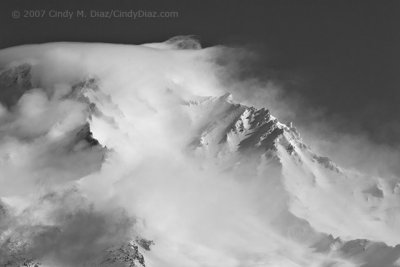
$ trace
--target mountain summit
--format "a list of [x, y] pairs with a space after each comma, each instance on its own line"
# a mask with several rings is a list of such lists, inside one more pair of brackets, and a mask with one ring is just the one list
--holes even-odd
[[[293, 123], [283, 124], [266, 108], [257, 108], [236, 102], [234, 93], [217, 81], [217, 68], [209, 61], [215, 50], [203, 49], [190, 42], [181, 49], [165, 49], [165, 43], [136, 46], [60, 43], [10, 48], [0, 52], [0, 85], [3, 92], [0, 96], [0, 263], [6, 266], [146, 266], [200, 267], [213, 266], [399, 266], [400, 248], [400, 183], [397, 178], [373, 176], [360, 170], [343, 168], [327, 157], [319, 155], [303, 141]], [[179, 37], [173, 45], [181, 46]]]

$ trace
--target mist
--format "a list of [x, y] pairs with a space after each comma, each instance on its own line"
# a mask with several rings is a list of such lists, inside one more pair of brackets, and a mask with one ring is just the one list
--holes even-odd
[[[284, 97], [284, 83], [259, 78], [237, 79], [242, 67], [239, 59], [235, 65], [219, 63], [220, 56], [232, 54], [231, 48], [221, 47], [201, 48], [197, 41], [190, 38], [178, 38], [162, 43], [135, 45], [56, 43], [9, 48], [0, 52], [3, 79], [10, 77], [4, 88], [19, 88], [20, 96], [15, 99], [8, 94], [2, 96], [0, 110], [0, 195], [6, 211], [0, 218], [0, 225], [4, 231], [0, 236], [2, 256], [8, 260], [15, 257], [6, 240], [22, 240], [29, 245], [16, 252], [21, 256], [38, 260], [45, 266], [83, 266], [97, 260], [107, 249], [141, 237], [155, 242], [149, 251], [143, 251], [147, 266], [195, 267], [220, 266], [363, 266], [394, 266], [400, 254], [398, 243], [399, 201], [398, 150], [374, 143], [362, 136], [344, 134], [328, 122], [318, 123], [318, 112], [303, 106], [302, 100]], [[237, 153], [238, 142], [233, 134], [228, 135], [226, 143], [221, 141], [224, 132], [247, 106], [266, 107], [283, 123], [280, 127], [288, 129], [287, 122], [299, 120], [298, 129], [306, 143], [317, 153], [330, 157], [346, 171], [347, 179], [334, 172], [327, 172], [306, 159], [316, 156], [295, 150], [305, 167], [301, 167], [291, 159], [282, 141], [277, 145], [277, 157], [249, 152]], [[345, 254], [344, 242], [369, 238], [367, 252]], [[29, 70], [28, 83], [23, 83], [21, 73], [6, 72], [11, 68], [25, 64]], [[376, 185], [385, 197], [363, 198], [377, 193], [366, 191]], [[392, 257], [371, 259], [368, 255], [377, 255], [380, 248]], [[239, 50], [238, 57], [251, 58], [251, 51]], [[303, 117], [313, 113], [314, 123], [306, 124]], [[189, 47], [176, 44], [189, 40]]]
[[[262, 49], [254, 45], [225, 47], [219, 46], [212, 48], [212, 60], [215, 64], [216, 72], [220, 80], [233, 94], [235, 101], [257, 107], [266, 107], [284, 123], [293, 122], [307, 144], [320, 154], [329, 156], [343, 167], [354, 168], [370, 174], [399, 177], [400, 173], [398, 168], [399, 152], [400, 145], [395, 135], [398, 128], [398, 121], [390, 117], [384, 117], [377, 121], [384, 107], [384, 102], [371, 103], [369, 112], [362, 112], [365, 104], [353, 103], [353, 110], [348, 110], [339, 104], [325, 108], [320, 95], [329, 88], [331, 84], [320, 84], [322, 88], [304, 89], [306, 86], [316, 86], [310, 82], [310, 74], [306, 73], [301, 69], [289, 70], [281, 66], [277, 66], [267, 61], [279, 61], [273, 56], [274, 50]], [[341, 84], [339, 88], [328, 94], [334, 98], [342, 99], [344, 92], [351, 85]], [[360, 92], [359, 101], [363, 101], [370, 97], [371, 91], [364, 96]], [[375, 94], [379, 96], [379, 88], [375, 88]], [[331, 100], [335, 103], [340, 100], [335, 99]]]

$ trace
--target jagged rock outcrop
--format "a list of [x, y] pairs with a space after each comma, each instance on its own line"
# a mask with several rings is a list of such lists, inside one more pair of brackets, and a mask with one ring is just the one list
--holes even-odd
[[[251, 176], [247, 173], [262, 171], [269, 172], [265, 167], [271, 160], [278, 166], [279, 173], [274, 169], [274, 187], [271, 191], [276, 190], [285, 195], [284, 200], [293, 205], [293, 210], [285, 201], [286, 213], [276, 220], [277, 224], [284, 222], [289, 216], [294, 226], [288, 235], [299, 241], [304, 232], [316, 239], [311, 242], [311, 248], [319, 253], [340, 255], [345, 258], [368, 262], [365, 266], [378, 266], [383, 263], [389, 267], [400, 255], [400, 247], [362, 238], [341, 238], [339, 234], [331, 235], [329, 230], [318, 228], [318, 217], [313, 225], [311, 216], [322, 209], [318, 206], [313, 210], [308, 208], [323, 194], [329, 194], [327, 205], [334, 206], [335, 197], [340, 200], [341, 195], [334, 192], [343, 190], [350, 201], [361, 201], [360, 206], [371, 214], [379, 209], [380, 204], [384, 211], [394, 207], [383, 203], [387, 193], [378, 183], [372, 182], [358, 192], [354, 190], [345, 191], [349, 180], [350, 173], [336, 165], [330, 158], [315, 154], [303, 141], [295, 127], [281, 123], [267, 109], [246, 106], [234, 102], [230, 93], [219, 97], [195, 97], [177, 102], [185, 116], [191, 118], [193, 135], [188, 138], [186, 152], [202, 156], [213, 161], [224, 161], [225, 165], [223, 170], [231, 170], [247, 161], [253, 161], [240, 175], [244, 180]], [[88, 149], [98, 149], [103, 156], [108, 150], [96, 138], [96, 132], [91, 132], [90, 123], [93, 117], [99, 118], [114, 126], [114, 118], [108, 114], [118, 109], [112, 103], [112, 98], [102, 92], [98, 78], [90, 77], [71, 86], [71, 92], [63, 97], [79, 101], [87, 112], [87, 121], [69, 132], [65, 142], [56, 143], [56, 145], [63, 144], [73, 152]], [[152, 242], [144, 239], [137, 240], [111, 247], [101, 255], [95, 266], [118, 266], [145, 267], [145, 251], [150, 249]], [[0, 72], [0, 84], [7, 92], [1, 100], [7, 107], [13, 106], [22, 94], [31, 88], [29, 64]], [[19, 240], [1, 240], [1, 250], [12, 257], [4, 262], [5, 266], [37, 266], [41, 264], [33, 257], [25, 256], [24, 248], [29, 245]], [[375, 222], [382, 222], [381, 213], [376, 213]], [[190, 44], [183, 43], [181, 48], [193, 49]], [[3, 211], [0, 204], [0, 231]], [[354, 180], [363, 179], [364, 176], [356, 174]], [[382, 255], [376, 261], [371, 255]], [[315, 192], [314, 198], [307, 198]], [[110, 109], [104, 111], [104, 106]], [[397, 196], [390, 196], [395, 200]], [[310, 219], [310, 223], [305, 219]]]
[[130, 241], [130, 242], [121, 246], [107, 250], [105, 258], [100, 264], [102, 266], [113, 266], [115, 265], [120, 266], [120, 265], [128, 267], [146, 267], [144, 255], [140, 251], [141, 248], [148, 251], [150, 250], [150, 246], [155, 242], [141, 238], [139, 238], [134, 241]]

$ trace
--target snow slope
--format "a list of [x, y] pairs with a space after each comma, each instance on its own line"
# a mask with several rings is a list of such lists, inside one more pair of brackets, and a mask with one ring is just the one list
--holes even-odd
[[184, 50], [177, 50], [173, 40], [165, 43], [140, 46], [59, 43], [11, 48], [0, 52], [0, 63], [3, 67], [0, 76], [0, 194], [2, 201], [0, 223], [0, 263], [6, 266], [21, 266], [25, 263], [49, 266], [210, 266], [400, 266], [400, 182], [398, 178], [376, 177], [358, 170], [350, 170], [339, 167], [327, 157], [317, 155], [303, 141], [295, 127], [280, 122], [265, 108], [260, 109], [236, 103], [228, 88], [222, 87], [209, 60], [212, 50], [193, 45]]

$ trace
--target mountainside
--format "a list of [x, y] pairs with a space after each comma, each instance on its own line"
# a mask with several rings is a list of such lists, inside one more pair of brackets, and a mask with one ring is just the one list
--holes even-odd
[[[103, 69], [66, 81], [58, 72], [53, 77], [40, 79], [35, 68], [40, 70], [58, 66], [57, 63], [23, 63], [1, 70], [0, 85], [5, 94], [0, 94], [0, 165], [1, 198], [4, 203], [0, 207], [0, 263], [6, 266], [264, 266], [400, 266], [400, 183], [397, 179], [378, 177], [340, 167], [327, 157], [318, 155], [305, 143], [292, 123], [282, 123], [265, 108], [256, 108], [236, 103], [232, 94], [218, 92], [210, 96], [191, 90], [173, 74], [153, 70], [155, 77], [166, 77], [167, 81], [155, 82], [153, 78], [144, 78], [140, 67], [128, 70], [109, 63], [117, 74], [102, 73]], [[37, 200], [36, 190], [46, 194]], [[134, 80], [129, 76], [139, 72]]]

